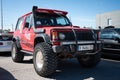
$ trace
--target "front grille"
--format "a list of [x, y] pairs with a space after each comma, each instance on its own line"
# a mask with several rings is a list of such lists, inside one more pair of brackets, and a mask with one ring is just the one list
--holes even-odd
[[93, 35], [91, 31], [80, 31], [78, 32], [77, 30], [76, 34], [77, 36], [77, 40], [82, 41], [87, 41], [94, 40]]
[[[87, 41], [94, 40], [93, 35], [93, 34], [90, 30], [88, 31], [75, 31], [76, 36], [78, 41]], [[61, 41], [75, 41], [76, 40], [75, 37], [74, 33], [71, 29], [71, 31], [68, 31], [64, 32], [66, 31], [60, 32], [58, 33], [63, 33], [65, 35], [65, 39], [61, 40], [60, 39], [59, 37], [60, 42]]]

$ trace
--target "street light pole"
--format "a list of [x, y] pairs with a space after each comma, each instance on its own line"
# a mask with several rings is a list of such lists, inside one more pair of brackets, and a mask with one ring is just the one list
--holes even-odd
[[3, 33], [3, 9], [2, 0], [1, 1], [1, 29]]

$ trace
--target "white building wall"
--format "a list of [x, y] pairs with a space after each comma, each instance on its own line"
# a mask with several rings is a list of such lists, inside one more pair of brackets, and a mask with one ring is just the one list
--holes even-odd
[[108, 25], [108, 19], [111, 19], [112, 25], [111, 26], [112, 26], [119, 27], [120, 29], [120, 11], [114, 11], [112, 12], [99, 14], [96, 16], [96, 27], [97, 29], [100, 25], [102, 29], [103, 28], [107, 26], [109, 26], [111, 25]]

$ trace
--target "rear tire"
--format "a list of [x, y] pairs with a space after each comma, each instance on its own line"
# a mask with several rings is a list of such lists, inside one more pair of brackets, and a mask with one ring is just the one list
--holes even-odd
[[101, 61], [101, 57], [100, 53], [97, 53], [93, 55], [87, 55], [81, 56], [77, 58], [79, 62], [82, 67], [94, 67]]
[[23, 62], [24, 56], [24, 55], [21, 51], [20, 53], [20, 48], [17, 47], [16, 42], [13, 42], [11, 53], [12, 59], [14, 62], [20, 62], [18, 63]]
[[52, 47], [48, 44], [44, 42], [42, 43], [38, 43], [35, 47], [33, 56], [33, 60], [35, 71], [36, 71], [38, 75], [45, 77], [50, 75], [56, 71], [57, 65], [57, 57], [55, 53], [53, 52]]

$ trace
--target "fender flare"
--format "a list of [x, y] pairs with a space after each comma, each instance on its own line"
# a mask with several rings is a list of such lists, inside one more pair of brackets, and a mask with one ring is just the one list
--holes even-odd
[[21, 48], [20, 41], [19, 37], [17, 36], [12, 38], [14, 39], [11, 41], [15, 42], [18, 48]]
[[35, 37], [35, 39], [40, 38], [42, 38], [44, 42], [49, 43], [47, 44], [51, 44], [51, 40], [49, 36], [47, 34], [43, 33], [41, 34], [37, 34]]

